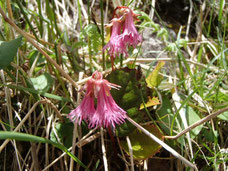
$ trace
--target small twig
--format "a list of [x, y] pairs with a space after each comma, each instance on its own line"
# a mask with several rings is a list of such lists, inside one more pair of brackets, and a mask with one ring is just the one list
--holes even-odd
[[99, 132], [96, 133], [89, 137], [85, 139], [78, 142], [77, 143], [77, 147], [81, 148], [83, 146], [93, 141], [99, 137], [100, 137], [101, 133]]
[[[52, 113], [48, 118], [48, 123], [46, 129], [45, 133], [46, 131], [46, 138], [48, 139], [49, 138], [49, 134], [50, 132], [51, 126], [53, 115]], [[45, 144], [45, 149], [46, 147], [45, 152], [45, 157], [46, 155], [45, 160], [45, 165], [46, 167], [49, 163], [49, 144]]]
[[107, 159], [105, 146], [104, 139], [104, 131], [102, 127], [101, 128], [100, 130], [101, 134], [101, 138], [102, 152], [103, 156], [104, 170], [107, 171], [108, 171], [108, 164]]
[[193, 4], [192, 0], [189, 0], [190, 6], [189, 15], [187, 24], [186, 33], [186, 37], [185, 35], [186, 39], [188, 39], [188, 36], [191, 24], [192, 13], [193, 9]]
[[119, 156], [121, 160], [122, 159], [127, 167], [126, 168], [127, 171], [129, 171], [129, 170], [128, 166], [132, 165], [127, 161], [126, 160], [124, 157], [119, 154], [117, 154], [118, 158]]
[[[75, 147], [76, 141], [77, 136], [79, 140], [79, 131], [77, 123], [74, 123], [73, 137], [72, 142], [72, 154], [75, 154], [75, 148], [76, 146]], [[73, 171], [74, 169], [74, 162], [73, 158], [71, 158], [70, 163], [70, 169], [68, 170]], [[81, 94], [80, 90], [77, 94], [77, 104], [79, 104], [81, 100]], [[79, 79], [80, 81], [83, 77], [83, 72], [80, 72], [79, 75]], [[78, 170], [79, 170], [80, 165], [77, 166]], [[80, 89], [81, 87], [82, 86], [77, 87]], [[79, 150], [78, 152], [79, 154], [81, 154]], [[80, 156], [82, 155], [80, 155], [78, 155]], [[80, 161], [80, 158], [79, 159]]]
[[[178, 59], [174, 58], [158, 58], [160, 59], [152, 58], [137, 58], [136, 60], [133, 58], [129, 58], [124, 61], [123, 60], [123, 65], [127, 64], [131, 62], [146, 62], [163, 61], [175, 61]], [[187, 62], [190, 63], [200, 66], [200, 67], [207, 68], [211, 70], [216, 72], [221, 71], [219, 72], [224, 72], [224, 70], [220, 70], [215, 67], [209, 67], [206, 65], [198, 63], [197, 62], [186, 59]], [[78, 85], [84, 84], [86, 82], [90, 79], [91, 79], [91, 75], [90, 77], [88, 77], [77, 82], [75, 83]], [[108, 69], [104, 71], [103, 70], [102, 74], [107, 74], [111, 73], [112, 69]], [[120, 68], [120, 64], [119, 62], [116, 66], [116, 68]]]
[[[44, 171], [48, 169], [63, 157], [66, 155], [66, 152], [63, 153], [51, 163], [46, 167], [41, 171]], [[90, 136], [90, 135], [96, 131], [96, 129], [91, 130], [88, 134], [87, 134], [78, 142], [74, 145], [76, 145], [80, 144], [83, 140]], [[73, 148], [71, 147], [67, 150], [69, 151]]]
[[131, 171], [134, 171], [134, 166], [133, 155], [133, 151], [130, 139], [129, 140], [129, 136], [126, 136], [126, 140], [128, 145], [130, 158], [131, 166]]
[[152, 0], [151, 3], [151, 8], [149, 16], [152, 21], [153, 19], [155, 8], [155, 6], [156, 0]]
[[[77, 124], [75, 122], [74, 124], [73, 136], [72, 141], [72, 151], [71, 149], [72, 154], [75, 154], [75, 146], [76, 138], [78, 134]], [[74, 162], [73, 157], [72, 159], [71, 157], [69, 170], [72, 171], [74, 170]]]
[[148, 171], [148, 159], [146, 159], [145, 161], [144, 159], [143, 166], [143, 171]]
[[[129, 171], [129, 167], [128, 166], [130, 166], [130, 163], [129, 162], [128, 163], [124, 154], [124, 153], [120, 144], [120, 140], [119, 140], [119, 137], [117, 137], [117, 141], [120, 148], [121, 155], [120, 154], [117, 154], [124, 161], [126, 167], [125, 168], [126, 171]], [[122, 156], [121, 156], [122, 155]]]
[[[22, 126], [24, 123], [29, 117], [33, 111], [34, 111], [38, 104], [46, 102], [46, 100], [42, 100], [37, 102], [36, 102], [26, 115], [23, 119], [13, 131], [14, 132], [18, 131]], [[10, 140], [8, 139], [6, 139], [2, 144], [0, 147], [0, 154], [4, 148], [8, 143]]]
[[[38, 101], [35, 103], [23, 119], [13, 131], [13, 132], [17, 132], [22, 126], [24, 123], [29, 117], [33, 112], [37, 106], [37, 105], [42, 104], [48, 104], [53, 108], [60, 120], [62, 120], [62, 119], [61, 115], [57, 109], [49, 100], [45, 99], [44, 100]], [[8, 139], [6, 139], [2, 144], [0, 147], [0, 154], [2, 150], [3, 150], [10, 140]]]
[[34, 40], [27, 35], [27, 33], [26, 33], [17, 26], [12, 20], [8, 18], [0, 6], [0, 12], [5, 21], [11, 25], [16, 31], [26, 38], [28, 42], [29, 42], [35, 47], [36, 47], [39, 52], [44, 55], [47, 61], [53, 64], [62, 75], [77, 89], [78, 89], [78, 86], [70, 76], [57, 64], [55, 60], [54, 60], [44, 51], [36, 44]]
[[185, 164], [190, 167], [196, 169], [196, 166], [183, 157], [173, 149], [161, 140], [148, 131], [144, 128], [129, 117], [128, 118], [128, 115], [126, 119], [130, 122], [136, 127], [140, 130], [145, 134], [155, 141], [157, 143], [167, 150], [168, 151], [174, 156], [180, 160]]
[[206, 122], [219, 115], [227, 111], [228, 111], [228, 107], [227, 107], [225, 108], [224, 108], [220, 110], [209, 115], [193, 124], [181, 132], [179, 133], [175, 136], [166, 136], [163, 138], [172, 139], [176, 139], [188, 132], [194, 128]]
[[45, 99], [45, 102], [50, 105], [50, 106], [55, 112], [57, 116], [60, 120], [62, 122], [64, 122], [63, 118], [61, 114], [54, 104], [49, 100], [47, 99]]

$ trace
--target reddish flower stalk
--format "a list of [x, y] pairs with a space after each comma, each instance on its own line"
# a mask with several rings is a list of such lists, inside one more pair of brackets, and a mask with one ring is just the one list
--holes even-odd
[[[102, 78], [102, 73], [101, 73], [97, 71], [95, 72], [94, 72], [91, 79], [86, 82], [85, 88], [87, 89], [86, 94], [80, 105], [69, 114], [69, 118], [73, 121], [77, 123], [81, 124], [81, 121], [84, 120], [88, 123], [90, 128], [95, 127], [104, 127], [106, 128], [110, 126], [115, 127], [116, 124], [120, 124], [123, 123], [126, 117], [126, 112], [117, 105], [111, 95], [110, 90], [112, 88], [116, 88], [118, 90], [119, 86], [108, 82], [108, 81]], [[97, 98], [97, 103], [96, 108], [95, 110], [94, 98]]]

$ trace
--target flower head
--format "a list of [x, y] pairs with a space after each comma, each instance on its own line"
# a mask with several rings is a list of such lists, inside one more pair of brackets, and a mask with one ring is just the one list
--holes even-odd
[[123, 54], [125, 57], [128, 56], [127, 49], [128, 46], [132, 46], [135, 48], [137, 44], [141, 42], [142, 38], [137, 31], [134, 24], [134, 19], [135, 19], [137, 15], [129, 8], [125, 6], [118, 6], [114, 11], [112, 22], [112, 31], [111, 35], [110, 40], [104, 47], [103, 50], [108, 49], [108, 52], [111, 57], [112, 67], [113, 69], [114, 62], [114, 58], [120, 54]]
[[[108, 82], [108, 81], [102, 78], [102, 74], [100, 72], [96, 71], [97, 72], [94, 72], [91, 79], [87, 81], [85, 88], [87, 89], [86, 94], [80, 105], [69, 114], [69, 118], [73, 121], [81, 123], [82, 119], [83, 119], [87, 122], [89, 122], [89, 127], [106, 127], [110, 126], [115, 127], [116, 124], [120, 124], [124, 122], [124, 120], [126, 117], [126, 112], [117, 105], [111, 95], [110, 90], [112, 88], [116, 88], [118, 90], [119, 86]], [[96, 108], [95, 110], [94, 98], [97, 98], [97, 103]]]
[[125, 15], [125, 20], [123, 28], [123, 41], [129, 45], [134, 47], [135, 48], [142, 40], [142, 38], [137, 31], [134, 24], [134, 20], [133, 19], [136, 14], [133, 13], [131, 9], [127, 8], [126, 10], [125, 8], [124, 17]]
[[77, 108], [72, 111], [71, 112], [68, 116], [73, 122], [73, 120], [77, 123], [81, 124], [82, 119], [83, 120], [88, 121], [95, 112], [93, 93], [93, 85], [92, 80], [88, 80], [84, 88], [86, 89], [86, 93], [84, 98], [81, 103]]
[[103, 50], [108, 49], [109, 55], [114, 58], [120, 54], [124, 54], [126, 56], [128, 55], [126, 49], [125, 43], [123, 41], [123, 37], [122, 39], [123, 35], [121, 33], [121, 26], [122, 28], [121, 20], [117, 18], [114, 18], [112, 21], [112, 30], [110, 39], [108, 43], [104, 46]]

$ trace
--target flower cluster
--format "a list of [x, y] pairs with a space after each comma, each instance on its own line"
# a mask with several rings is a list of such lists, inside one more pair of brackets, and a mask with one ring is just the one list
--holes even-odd
[[[126, 112], [117, 105], [111, 95], [110, 90], [112, 88], [116, 88], [118, 90], [119, 86], [108, 82], [108, 81], [102, 78], [102, 73], [96, 71], [92, 74], [92, 78], [88, 80], [84, 88], [86, 89], [86, 93], [84, 98], [79, 106], [71, 112], [68, 116], [72, 121], [74, 121], [79, 124], [84, 120], [88, 123], [90, 128], [95, 127], [103, 127], [107, 128], [110, 125], [115, 128], [115, 124], [119, 124], [123, 123], [125, 118], [126, 118]], [[97, 99], [96, 109], [94, 101], [96, 97]]]
[[[123, 123], [126, 117], [126, 112], [117, 105], [111, 95], [110, 90], [112, 88], [117, 88], [118, 90], [119, 86], [108, 82], [107, 80], [103, 79], [102, 73], [97, 71], [92, 74], [92, 78], [88, 80], [83, 89], [86, 89], [86, 93], [80, 105], [69, 114], [69, 118], [73, 121], [80, 124], [83, 120], [87, 122], [90, 128], [95, 127], [104, 127], [106, 128], [110, 126], [115, 127], [115, 125]], [[111, 25], [112, 25], [112, 31], [110, 39], [106, 46], [104, 46], [103, 50], [108, 49], [108, 52], [111, 57], [112, 66], [113, 68], [114, 58], [120, 54], [123, 54], [125, 57], [128, 56], [127, 49], [129, 46], [136, 47], [142, 40], [136, 29], [134, 24], [134, 20], [137, 16], [129, 7], [122, 6], [115, 9]]]
[[[117, 8], [114, 12], [114, 17], [113, 17], [111, 25], [112, 25], [111, 36], [109, 42], [104, 46], [103, 50], [108, 49], [108, 52], [112, 59], [113, 58], [114, 58], [120, 54], [123, 54], [125, 57], [128, 56], [127, 50], [126, 50], [128, 46], [132, 46], [135, 48], [137, 44], [141, 42], [142, 38], [137, 31], [134, 24], [134, 19], [137, 15], [129, 8], [124, 6], [122, 7], [117, 7]], [[119, 12], [117, 15], [117, 10], [119, 10]]]

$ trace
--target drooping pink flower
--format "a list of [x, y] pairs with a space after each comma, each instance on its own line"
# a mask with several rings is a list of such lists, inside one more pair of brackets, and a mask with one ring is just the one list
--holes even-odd
[[86, 89], [86, 93], [84, 97], [84, 98], [81, 103], [77, 108], [72, 111], [71, 112], [68, 116], [71, 120], [76, 122], [77, 123], [81, 124], [82, 119], [83, 120], [88, 121], [95, 112], [93, 92], [93, 82], [92, 80], [88, 80], [84, 88]]
[[137, 15], [133, 13], [131, 9], [127, 8], [126, 8], [124, 13], [125, 19], [123, 29], [123, 34], [122, 32], [123, 37], [123, 41], [128, 45], [133, 46], [135, 48], [142, 40], [142, 38], [140, 34], [138, 33], [136, 28], [135, 27], [133, 17], [135, 15]]
[[114, 128], [116, 124], [120, 124], [123, 123], [126, 116], [125, 115], [126, 112], [117, 105], [111, 95], [110, 90], [110, 86], [114, 87], [116, 85], [110, 85], [110, 83], [106, 80], [101, 80], [103, 81], [98, 81], [96, 82], [96, 86], [100, 88], [99, 89], [97, 96], [97, 108], [95, 114], [92, 116], [90, 124], [91, 127], [98, 126], [102, 126], [107, 127], [110, 125]]
[[[89, 123], [89, 127], [102, 127], [102, 126], [106, 128], [109, 126], [115, 127], [116, 124], [120, 124], [124, 122], [124, 120], [126, 117], [126, 112], [117, 105], [111, 95], [110, 90], [112, 88], [119, 88], [119, 86], [108, 82], [108, 81], [102, 78], [102, 73], [101, 73], [97, 71], [95, 72], [94, 72], [91, 79], [86, 83], [86, 87], [87, 89], [86, 94], [80, 105], [74, 110], [69, 114], [69, 118], [73, 121], [81, 123], [82, 118], [83, 119]], [[96, 109], [95, 108], [94, 102], [94, 98], [97, 98], [97, 102]]]
[[126, 46], [124, 42], [123, 41], [123, 35], [121, 34], [121, 30], [122, 24], [120, 19], [116, 18], [115, 17], [112, 21], [112, 27], [111, 36], [109, 42], [104, 46], [103, 50], [108, 49], [108, 52], [111, 57], [115, 57], [114, 58], [120, 54], [127, 56], [128, 54], [126, 50]]

